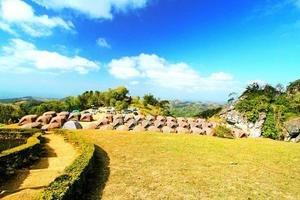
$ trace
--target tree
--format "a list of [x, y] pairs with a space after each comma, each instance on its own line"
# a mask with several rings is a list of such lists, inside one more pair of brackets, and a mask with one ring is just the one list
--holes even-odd
[[154, 97], [155, 96], [151, 94], [147, 94], [145, 95], [144, 95], [143, 99], [143, 103], [145, 106], [149, 104], [149, 105], [156, 106], [159, 102], [159, 100]]
[[236, 99], [237, 94], [238, 93], [232, 92], [228, 95], [228, 100], [227, 101], [230, 106]]

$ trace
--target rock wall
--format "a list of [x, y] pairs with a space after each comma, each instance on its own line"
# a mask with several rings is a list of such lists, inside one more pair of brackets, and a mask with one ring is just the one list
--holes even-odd
[[249, 122], [247, 120], [243, 115], [236, 110], [235, 110], [233, 105], [231, 106], [223, 112], [222, 112], [221, 116], [227, 123], [229, 127], [236, 128], [240, 129], [248, 135], [248, 137], [252, 137], [256, 138], [261, 136], [262, 128], [266, 118], [266, 115], [263, 113], [260, 115], [259, 120], [258, 119], [255, 123]]

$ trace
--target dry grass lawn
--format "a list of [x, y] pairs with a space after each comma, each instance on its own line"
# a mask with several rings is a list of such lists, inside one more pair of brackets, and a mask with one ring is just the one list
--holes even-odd
[[228, 199], [300, 199], [300, 145], [263, 139], [245, 139], [233, 140], [202, 136], [149, 133], [119, 132], [111, 131], [85, 130], [87, 131], [79, 131], [85, 138], [98, 145], [107, 152], [109, 159], [109, 168], [110, 174], [102, 195], [102, 199]]

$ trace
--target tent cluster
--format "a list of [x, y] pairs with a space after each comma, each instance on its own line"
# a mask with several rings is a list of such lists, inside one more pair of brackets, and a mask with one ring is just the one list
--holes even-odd
[[89, 122], [93, 121], [93, 119], [92, 115], [88, 113], [84, 114], [82, 114], [78, 112], [74, 113], [70, 113], [65, 111], [63, 112], [57, 113], [53, 111], [49, 111], [44, 113], [44, 114], [40, 116], [34, 115], [27, 115], [21, 118], [19, 122], [19, 126], [21, 126], [21, 128], [40, 128], [43, 130], [51, 130], [60, 128], [73, 129], [78, 129], [82, 128], [82, 127], [78, 121]]
[[[129, 114], [121, 115], [123, 114], [107, 114], [95, 123], [90, 123], [83, 128], [79, 122], [93, 122], [93, 114], [87, 113], [82, 114], [78, 112], [72, 113], [65, 112], [57, 113], [50, 111], [38, 117], [37, 115], [29, 115], [25, 116], [20, 120], [19, 125], [23, 128], [40, 128], [43, 130], [51, 130], [60, 128], [72, 130], [79, 129], [92, 129], [107, 130], [130, 131], [147, 131], [152, 132], [175, 133], [189, 133], [203, 135], [214, 136], [214, 131], [212, 130], [220, 124], [203, 119], [186, 118], [180, 117], [176, 118], [172, 117], [157, 116], [147, 115], [149, 116]], [[237, 138], [246, 137], [244, 133], [238, 129], [232, 129], [232, 136]]]
[[100, 120], [95, 124], [91, 124], [85, 127], [85, 129], [115, 130], [126, 131], [149, 131], [153, 132], [174, 133], [190, 133], [208, 135], [213, 135], [213, 128], [217, 126], [217, 123], [209, 122], [204, 119], [184, 118], [179, 118], [159, 116], [155, 116], [147, 115], [149, 116], [139, 115], [127, 114], [123, 116], [119, 114], [115, 115], [107, 114], [104, 118]]

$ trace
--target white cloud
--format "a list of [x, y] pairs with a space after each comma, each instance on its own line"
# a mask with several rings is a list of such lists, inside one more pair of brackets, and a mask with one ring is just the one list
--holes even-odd
[[247, 85], [254, 84], [252, 83], [257, 83], [258, 85], [263, 86], [267, 84], [267, 82], [263, 80], [251, 80], [247, 82]]
[[139, 83], [139, 81], [132, 81], [128, 84], [133, 85], [138, 85]]
[[56, 52], [50, 52], [45, 50], [41, 50], [37, 49], [35, 45], [31, 43], [24, 41], [20, 39], [12, 39], [9, 45], [2, 47], [0, 54], [0, 71], [5, 72], [29, 72], [33, 70], [38, 70], [55, 71], [53, 72], [62, 71], [62, 72], [69, 71], [75, 71], [81, 74], [85, 74], [92, 70], [99, 70], [99, 64], [79, 56], [69, 57], [62, 55]]
[[202, 91], [231, 90], [234, 86], [236, 82], [232, 76], [223, 72], [214, 73], [209, 76], [202, 76], [196, 71], [191, 68], [188, 64], [184, 63], [177, 63], [173, 64], [160, 57], [156, 55], [140, 54], [139, 56], [131, 57], [126, 57], [112, 60], [108, 65], [110, 74], [119, 79], [134, 81], [142, 79], [145, 81], [150, 82], [152, 85], [170, 89], [190, 91]]
[[71, 9], [76, 11], [89, 17], [90, 18], [98, 19], [102, 18], [107, 19], [111, 19], [113, 16], [113, 12], [124, 11], [125, 11], [129, 9], [136, 9], [141, 8], [146, 6], [148, 0], [73, 0], [75, 1], [67, 0], [31, 0], [42, 6], [46, 7], [48, 9], [60, 10], [65, 9]]
[[97, 45], [104, 48], [111, 48], [111, 46], [107, 41], [105, 38], [98, 38], [96, 41]]
[[52, 34], [52, 29], [59, 27], [66, 30], [71, 31], [75, 26], [69, 21], [65, 21], [58, 17], [50, 17], [47, 15], [39, 15], [41, 16], [36, 15], [32, 7], [28, 4], [21, 0], [0, 0], [0, 29], [15, 35], [16, 31], [14, 30], [17, 28], [34, 37], [48, 36]]

